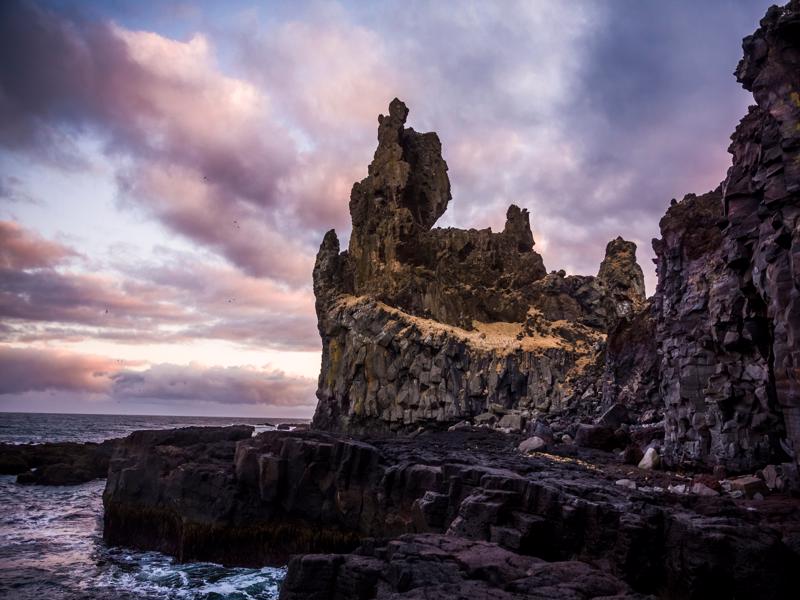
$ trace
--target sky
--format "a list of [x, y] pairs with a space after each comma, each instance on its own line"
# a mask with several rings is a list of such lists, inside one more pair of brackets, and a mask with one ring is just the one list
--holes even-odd
[[536, 248], [548, 269], [595, 275], [608, 241], [619, 235], [636, 243], [649, 295], [656, 287], [651, 244], [670, 199], [715, 188], [727, 171], [729, 136], [752, 100], [731, 75], [741, 55], [741, 38], [753, 32], [770, 3], [757, 0], [605, 0], [474, 2], [247, 2], [3, 0], [0, 13], [0, 411], [309, 417], [313, 413], [321, 347], [314, 313], [310, 271], [324, 231], [335, 227], [345, 245], [349, 235], [348, 197], [352, 183], [364, 177], [376, 145], [377, 117], [398, 96], [411, 108], [407, 126], [440, 134], [454, 197], [438, 225], [502, 229], [509, 203], [529, 209]]

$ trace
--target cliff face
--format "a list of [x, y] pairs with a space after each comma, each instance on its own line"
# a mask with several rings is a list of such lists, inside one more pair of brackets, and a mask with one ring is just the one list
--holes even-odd
[[314, 278], [323, 354], [315, 427], [353, 432], [412, 430], [421, 425], [453, 423], [497, 408], [517, 411], [523, 420], [558, 411], [584, 420], [616, 402], [639, 414], [664, 411], [665, 462], [745, 471], [800, 457], [800, 0], [769, 9], [758, 30], [743, 41], [744, 57], [735, 71], [738, 79], [757, 101], [735, 130], [730, 148], [733, 160], [725, 181], [715, 191], [674, 202], [661, 221], [661, 238], [653, 242], [657, 257], [658, 284], [655, 296], [647, 302], [633, 244], [619, 238], [610, 242], [597, 276], [566, 276], [563, 271], [547, 273], [534, 245], [527, 211], [511, 206], [503, 232], [432, 228], [450, 201], [450, 187], [438, 137], [404, 128], [408, 110], [398, 99], [392, 102], [388, 116], [379, 118], [379, 144], [367, 178], [354, 186], [350, 204], [353, 227], [349, 250], [341, 254], [335, 232], [329, 232], [320, 248]]
[[566, 407], [570, 400], [587, 392], [583, 372], [603, 354], [607, 332], [645, 305], [643, 275], [635, 259], [635, 245], [620, 238], [610, 242], [598, 276], [565, 276], [564, 271], [547, 274], [540, 255], [536, 253], [527, 210], [511, 205], [503, 231], [432, 228], [450, 201], [450, 185], [438, 138], [434, 133], [421, 134], [404, 126], [408, 110], [397, 98], [390, 104], [389, 115], [379, 117], [378, 146], [367, 178], [353, 186], [350, 205], [353, 228], [348, 251], [341, 253], [335, 231], [326, 233], [314, 268], [314, 287], [323, 355], [314, 425], [318, 428], [356, 433], [409, 430], [424, 425], [444, 426], [486, 412], [492, 404], [521, 412], [521, 418]]
[[658, 286], [655, 298], [661, 376], [659, 389], [665, 402], [667, 459], [674, 463], [687, 461], [708, 466], [719, 464], [738, 469], [751, 469], [800, 451], [800, 94], [800, 3], [793, 1], [784, 8], [771, 7], [756, 33], [743, 41], [744, 57], [736, 69], [737, 78], [756, 100], [732, 136], [733, 163], [721, 188], [699, 197], [691, 195], [671, 207], [661, 222], [662, 239], [653, 241], [658, 260]]

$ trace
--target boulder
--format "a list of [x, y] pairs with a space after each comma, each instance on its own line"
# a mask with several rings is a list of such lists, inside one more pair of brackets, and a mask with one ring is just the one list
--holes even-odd
[[630, 423], [630, 417], [628, 409], [621, 404], [614, 404], [603, 413], [597, 421], [597, 424], [610, 427], [616, 429], [625, 423]]
[[757, 494], [761, 494], [766, 493], [767, 489], [763, 480], [753, 475], [746, 475], [729, 480], [732, 490], [742, 492], [746, 498], [752, 498]]
[[634, 465], [638, 465], [643, 458], [644, 454], [641, 449], [637, 444], [629, 444], [625, 449], [622, 454], [622, 459], [625, 464]]
[[524, 417], [519, 412], [511, 412], [501, 417], [496, 426], [501, 429], [507, 429], [514, 432], [519, 432], [523, 429], [525, 421]]
[[575, 438], [576, 445], [588, 448], [604, 450], [611, 450], [617, 447], [618, 439], [614, 428], [606, 425], [593, 425], [583, 424], [578, 427]]
[[646, 450], [642, 459], [637, 466], [641, 469], [648, 470], [653, 470], [658, 468], [661, 464], [660, 457], [657, 450], [652, 447]]
[[697, 482], [692, 485], [691, 489], [691, 493], [696, 495], [705, 496], [718, 496], [719, 492], [715, 490], [701, 482]]
[[519, 444], [518, 449], [521, 453], [526, 453], [538, 451], [545, 451], [547, 448], [547, 444], [545, 440], [537, 436], [533, 436], [528, 438]]

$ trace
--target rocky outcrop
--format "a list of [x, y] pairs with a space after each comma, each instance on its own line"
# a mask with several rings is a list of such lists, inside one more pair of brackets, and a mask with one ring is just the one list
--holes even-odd
[[549, 562], [512, 553], [496, 544], [434, 534], [404, 535], [383, 545], [369, 544], [348, 555], [305, 555], [293, 559], [281, 589], [281, 600], [353, 598], [367, 599], [414, 598], [432, 600], [477, 600], [485, 598], [500, 600], [586, 600], [612, 597], [618, 600], [645, 599], [643, 595], [633, 593], [628, 585], [611, 575], [580, 561]]
[[17, 483], [45, 485], [72, 485], [106, 477], [111, 456], [118, 440], [108, 440], [101, 443], [78, 443], [70, 442], [35, 444], [0, 444], [0, 474], [17, 475]]
[[[326, 328], [322, 370], [317, 393], [319, 400], [313, 423], [315, 428], [353, 433], [412, 431], [421, 426], [441, 427], [487, 412], [491, 405], [519, 410], [522, 418], [531, 418], [536, 412], [559, 409], [573, 393], [573, 383], [604, 343], [604, 336], [593, 328], [566, 321], [549, 322], [532, 318], [530, 323], [476, 323], [472, 331], [413, 316], [368, 297], [347, 296], [328, 306], [325, 316]], [[526, 334], [526, 327], [536, 327], [534, 335]]]
[[354, 187], [350, 205], [353, 227], [349, 250], [340, 254], [335, 232], [326, 234], [315, 267], [315, 290], [323, 356], [314, 426], [322, 429], [355, 432], [399, 432], [466, 421], [476, 423], [495, 406], [513, 413], [519, 422], [554, 418], [590, 422], [615, 403], [632, 410], [634, 422], [657, 423], [663, 414], [665, 464], [747, 471], [782, 462], [789, 471], [800, 455], [800, 85], [800, 4], [794, 0], [783, 8], [771, 7], [755, 34], [744, 39], [744, 56], [735, 73], [756, 100], [732, 136], [733, 163], [724, 182], [715, 191], [674, 202], [661, 221], [661, 239], [654, 241], [659, 281], [655, 296], [647, 303], [634, 245], [619, 238], [609, 243], [597, 277], [547, 273], [534, 246], [527, 211], [511, 206], [503, 232], [432, 228], [450, 202], [450, 187], [438, 137], [404, 128], [408, 108], [396, 99], [379, 122], [379, 144], [367, 178]]
[[800, 456], [800, 95], [800, 4], [795, 0], [783, 8], [771, 7], [755, 34], [744, 39], [744, 57], [736, 69], [737, 78], [756, 100], [732, 136], [733, 163], [721, 188], [699, 197], [691, 194], [671, 207], [661, 222], [662, 239], [653, 241], [657, 255], [659, 283], [655, 299], [661, 375], [659, 384], [666, 411], [666, 458], [671, 464], [682, 463], [746, 470]]
[[396, 98], [390, 105], [388, 115], [379, 117], [378, 146], [367, 177], [353, 187], [350, 203], [353, 230], [347, 252], [341, 252], [335, 231], [329, 231], [322, 242], [314, 269], [314, 289], [323, 353], [314, 428], [352, 433], [409, 431], [421, 427], [445, 427], [487, 412], [492, 404], [517, 412], [521, 422], [541, 413], [563, 410], [586, 393], [585, 369], [602, 357], [606, 333], [645, 305], [643, 275], [635, 259], [635, 245], [619, 238], [609, 243], [598, 276], [567, 276], [563, 271], [547, 274], [540, 256], [536, 253], [527, 210], [511, 205], [503, 231], [432, 228], [451, 200], [449, 180], [438, 137], [433, 133], [420, 134], [404, 126], [409, 109]]
[[521, 455], [515, 448], [522, 438], [490, 431], [443, 432], [417, 436], [358, 440], [317, 432], [270, 432], [251, 438], [248, 427], [132, 433], [119, 447], [113, 459], [104, 496], [104, 538], [110, 543], [169, 552], [184, 560], [197, 559], [249, 565], [282, 564], [294, 553], [358, 552], [348, 556], [311, 556], [291, 561], [284, 598], [383, 597], [390, 593], [410, 593], [429, 582], [435, 568], [441, 569], [438, 594], [476, 592], [489, 597], [511, 598], [538, 593], [545, 598], [550, 584], [562, 593], [564, 568], [582, 582], [572, 598], [635, 591], [669, 597], [783, 598], [791, 595], [796, 569], [800, 567], [800, 514], [794, 501], [782, 496], [760, 502], [754, 511], [749, 500], [720, 496], [671, 494], [666, 489], [686, 479], [632, 469], [609, 456], [564, 446], [554, 454]]
[[451, 197], [449, 180], [438, 137], [435, 133], [419, 133], [404, 127], [408, 110], [402, 102], [396, 99], [391, 102], [388, 115], [379, 117], [378, 146], [366, 178], [354, 185], [349, 203], [353, 227], [344, 271], [352, 280], [337, 282], [342, 290], [372, 297], [411, 314], [469, 328], [473, 321], [521, 321], [525, 315], [524, 291], [527, 286], [546, 274], [541, 257], [533, 251], [534, 243], [527, 212], [514, 206], [509, 209], [505, 228], [500, 234], [485, 230], [432, 229], [434, 224], [445, 211]]

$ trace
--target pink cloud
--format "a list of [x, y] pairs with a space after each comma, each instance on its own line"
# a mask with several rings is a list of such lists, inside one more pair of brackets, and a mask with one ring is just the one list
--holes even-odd
[[69, 258], [79, 256], [76, 251], [62, 244], [46, 240], [35, 233], [25, 229], [15, 222], [0, 220], [0, 269], [24, 269], [52, 267]]
[[[185, 343], [200, 339], [221, 339], [245, 345], [293, 350], [317, 350], [319, 346], [313, 307], [313, 296], [309, 288], [296, 288], [246, 274], [226, 264], [201, 261], [191, 254], [169, 253], [161, 263], [117, 262], [108, 272], [90, 273], [64, 269], [58, 266], [31, 269], [0, 267], [0, 315], [7, 325], [0, 332], [0, 339], [10, 342], [27, 343], [38, 341], [77, 341], [90, 338], [114, 340], [126, 343]], [[50, 261], [74, 254], [71, 248], [48, 241], [15, 224], [0, 231], [11, 231], [14, 243], [5, 245], [14, 250], [0, 254], [10, 265], [49, 265]]]
[[52, 389], [89, 392], [105, 392], [111, 389], [112, 376], [118, 369], [118, 364], [112, 359], [105, 357], [75, 354], [53, 349], [41, 349], [17, 348], [0, 345], [0, 394], [19, 393]]
[[134, 399], [169, 403], [202, 401], [224, 404], [260, 404], [274, 406], [293, 406], [312, 405], [316, 403], [315, 395], [316, 381], [309, 378], [287, 376], [283, 371], [245, 367], [205, 367], [197, 365], [184, 366], [161, 364], [150, 367], [147, 371], [127, 371], [116, 374], [113, 378], [112, 395], [119, 399], [129, 400]]
[[139, 371], [123, 367], [121, 362], [109, 358], [50, 349], [19, 348], [0, 345], [0, 395], [42, 391], [81, 392], [88, 394], [103, 394], [117, 401], [145, 400], [166, 403], [187, 403], [250, 404], [277, 406], [308, 406], [315, 402], [314, 391], [317, 383], [309, 378], [288, 375], [280, 370], [247, 366], [235, 367], [207, 367], [195, 364], [187, 365], [158, 364]]

